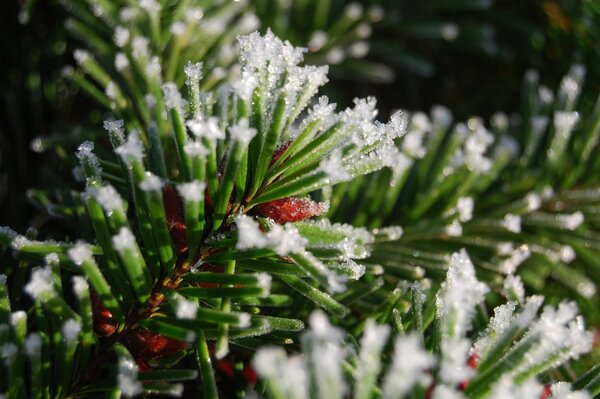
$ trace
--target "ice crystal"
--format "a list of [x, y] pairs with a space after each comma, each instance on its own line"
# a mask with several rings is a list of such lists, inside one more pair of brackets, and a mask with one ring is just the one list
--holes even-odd
[[347, 169], [343, 164], [342, 158], [342, 154], [341, 150], [337, 149], [332, 152], [329, 156], [321, 161], [319, 166], [319, 170], [325, 173], [331, 185], [337, 183], [350, 180], [352, 177], [349, 173]]
[[184, 70], [186, 77], [186, 84], [190, 86], [198, 85], [199, 82], [202, 77], [202, 62], [194, 63], [193, 64], [190, 60], [186, 66], [185, 66]]
[[130, 64], [128, 59], [125, 53], [119, 52], [115, 54], [115, 58], [114, 63], [116, 69], [121, 72], [128, 68]]
[[133, 131], [127, 136], [127, 141], [115, 149], [115, 152], [121, 156], [124, 160], [128, 161], [131, 159], [141, 161], [144, 155], [144, 149], [142, 143], [139, 138], [138, 133]]
[[108, 131], [112, 143], [118, 142], [122, 142], [125, 140], [124, 131], [124, 124], [123, 120], [107, 120], [103, 122], [104, 129]]
[[284, 397], [291, 399], [304, 399], [308, 397], [307, 388], [308, 384], [308, 380], [303, 357], [297, 357], [287, 358], [285, 351], [279, 347], [266, 347], [258, 350], [253, 361], [253, 365], [260, 376], [276, 384]]
[[133, 397], [139, 394], [143, 391], [143, 386], [138, 380], [138, 368], [134, 361], [123, 358], [120, 358], [118, 364], [118, 372], [117, 376], [118, 386], [122, 394], [127, 397]]
[[116, 26], [114, 30], [113, 40], [118, 47], [124, 47], [129, 41], [130, 37], [130, 33], [128, 29], [122, 26]]
[[78, 241], [73, 247], [68, 250], [68, 254], [71, 259], [76, 265], [81, 266], [85, 262], [93, 261], [93, 255], [92, 250], [90, 245], [82, 241]]
[[112, 241], [113, 245], [117, 251], [124, 251], [129, 250], [135, 248], [137, 244], [134, 236], [131, 231], [128, 227], [121, 227], [118, 234], [112, 237]]
[[168, 82], [162, 85], [162, 89], [164, 97], [165, 105], [168, 109], [176, 109], [181, 111], [185, 103], [175, 83], [171, 82]]
[[[380, 371], [381, 367], [381, 353], [387, 341], [390, 331], [389, 325], [378, 325], [374, 320], [370, 319], [366, 323], [363, 336], [360, 342], [361, 349], [359, 354], [358, 365], [355, 372], [355, 381], [357, 381], [356, 397], [360, 397], [363, 394], [367, 394], [372, 388], [367, 382], [375, 382]], [[363, 381], [367, 383], [363, 385]]]
[[54, 282], [52, 274], [52, 270], [50, 266], [46, 266], [44, 267], [38, 267], [34, 268], [29, 281], [24, 287], [24, 291], [34, 299], [43, 301], [56, 295], [56, 292], [54, 288]]
[[531, 253], [530, 247], [526, 244], [522, 244], [515, 250], [513, 250], [509, 257], [501, 262], [499, 266], [501, 272], [505, 274], [513, 274], [522, 263], [530, 257]]
[[200, 157], [200, 158], [205, 156], [209, 153], [205, 147], [201, 142], [192, 140], [190, 138], [184, 146], [184, 149], [185, 153], [192, 157]]
[[26, 355], [30, 357], [39, 356], [41, 349], [42, 345], [42, 341], [41, 337], [39, 333], [34, 332], [29, 334], [26, 338], [24, 343], [24, 347]]
[[82, 298], [89, 293], [89, 285], [85, 278], [81, 276], [73, 276], [72, 278], [73, 290], [76, 295], [78, 298]]
[[98, 158], [96, 156], [93, 151], [94, 149], [94, 143], [90, 141], [86, 141], [79, 146], [76, 155], [79, 160], [83, 166], [88, 166], [92, 168], [96, 176], [101, 176], [101, 170]]
[[427, 386], [431, 383], [431, 376], [428, 371], [435, 363], [435, 359], [432, 354], [422, 348], [420, 338], [415, 335], [408, 335], [406, 336], [398, 336], [395, 341], [391, 367], [385, 376], [383, 382], [383, 399], [392, 399], [402, 397], [410, 391], [414, 385]]
[[229, 128], [229, 134], [231, 139], [239, 142], [246, 146], [253, 139], [257, 132], [256, 129], [249, 127], [248, 119], [244, 118], [240, 120], [239, 119], [238, 123], [230, 127]]
[[144, 175], [144, 179], [139, 185], [140, 189], [144, 191], [161, 191], [164, 183], [160, 178], [152, 173], [147, 171]]
[[198, 302], [193, 300], [187, 300], [184, 298], [179, 298], [176, 303], [175, 308], [176, 306], [176, 317], [180, 319], [195, 319], [199, 308]]
[[305, 352], [307, 368], [311, 370], [315, 379], [318, 397], [325, 398], [342, 398], [347, 388], [344, 379], [341, 366], [346, 354], [345, 349], [342, 344], [343, 336], [342, 331], [332, 326], [324, 313], [319, 310], [315, 310], [309, 317], [309, 321], [310, 329], [301, 338], [302, 346]]
[[76, 341], [81, 331], [81, 323], [73, 319], [69, 319], [64, 322], [61, 329], [62, 335], [64, 339], [67, 343], [72, 343]]
[[124, 203], [122, 198], [113, 186], [108, 185], [97, 188], [91, 188], [87, 190], [88, 195], [91, 195], [95, 198], [105, 211], [109, 215], [116, 210], [117, 211], [124, 212]]
[[482, 357], [502, 333], [507, 329], [514, 318], [514, 312], [516, 308], [516, 302], [508, 302], [508, 303], [498, 306], [494, 310], [494, 316], [489, 321], [488, 325], [480, 338], [473, 344], [472, 352], [480, 357]]
[[525, 291], [524, 286], [521, 279], [518, 275], [510, 274], [505, 278], [503, 285], [503, 293], [507, 298], [512, 299], [516, 299], [519, 303], [523, 303], [525, 296]]
[[561, 214], [556, 216], [557, 220], [562, 227], [567, 230], [574, 230], [578, 228], [584, 221], [584, 216], [582, 212], [578, 211], [572, 214]]
[[492, 387], [491, 391], [488, 397], [490, 399], [513, 399], [534, 398], [538, 398], [542, 395], [543, 387], [534, 379], [529, 379], [517, 385], [510, 376], [505, 375], [497, 381]]
[[445, 334], [452, 332], [453, 336], [458, 337], [463, 336], [469, 329], [471, 325], [471, 318], [475, 310], [475, 306], [483, 301], [484, 296], [488, 291], [488, 287], [483, 283], [478, 281], [475, 275], [475, 269], [465, 250], [453, 253], [450, 262], [450, 267], [446, 276], [446, 280], [442, 285], [441, 289], [438, 293], [436, 301], [438, 312], [438, 317], [442, 320], [451, 321], [454, 325], [448, 325], [443, 323]]
[[446, 226], [445, 229], [446, 234], [451, 237], [458, 237], [462, 235], [463, 231], [463, 230], [462, 226], [458, 220], [453, 220], [452, 223]]
[[572, 387], [570, 383], [564, 382], [557, 382], [550, 387], [553, 399], [592, 399], [589, 393], [585, 391], [572, 391]]
[[21, 324], [27, 320], [27, 316], [26, 312], [22, 311], [16, 311], [10, 314], [10, 324], [14, 327], [20, 324]]
[[178, 184], [177, 189], [184, 201], [189, 202], [200, 202], [204, 197], [204, 192], [206, 187], [205, 183], [201, 182], [196, 180], [186, 183]]
[[88, 61], [92, 58], [91, 54], [85, 50], [80, 49], [76, 49], [73, 53], [75, 60], [80, 66], [87, 62]]
[[507, 230], [516, 234], [519, 234], [521, 231], [521, 217], [518, 215], [511, 214], [509, 213], [504, 216], [502, 223], [503, 225]]
[[197, 138], [218, 139], [224, 139], [225, 135], [219, 126], [218, 122], [219, 122], [218, 118], [214, 117], [210, 117], [206, 120], [200, 119], [194, 119], [186, 121], [186, 125], [190, 130]]

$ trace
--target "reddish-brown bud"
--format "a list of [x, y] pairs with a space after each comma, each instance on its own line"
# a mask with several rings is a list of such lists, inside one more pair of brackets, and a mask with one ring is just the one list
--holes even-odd
[[300, 221], [319, 215], [327, 210], [327, 205], [323, 203], [319, 203], [307, 198], [288, 197], [268, 202], [259, 204], [255, 208], [255, 212], [261, 216], [267, 217], [273, 219], [276, 223], [281, 224]]
[[272, 156], [272, 158], [269, 166], [271, 166], [281, 158], [281, 157], [289, 147], [291, 145], [291, 141], [287, 141], [289, 142], [284, 143], [277, 147]]
[[108, 337], [115, 333], [118, 329], [119, 325], [113, 317], [112, 313], [103, 305], [100, 299], [93, 289], [90, 294], [93, 316], [93, 327], [95, 332], [99, 335], [103, 337]]
[[169, 228], [169, 233], [178, 253], [181, 253], [187, 251], [186, 230], [187, 229], [185, 223], [182, 203], [181, 199], [174, 188], [170, 185], [165, 185], [163, 192], [163, 199], [168, 228]]
[[163, 336], [153, 331], [141, 328], [139, 328], [129, 333], [125, 340], [125, 344], [136, 360], [136, 361], [143, 360], [157, 359], [174, 353], [187, 348], [188, 344], [184, 342], [174, 340]]

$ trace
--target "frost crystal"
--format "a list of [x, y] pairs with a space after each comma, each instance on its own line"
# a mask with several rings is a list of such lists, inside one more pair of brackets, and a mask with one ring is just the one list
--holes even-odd
[[25, 351], [26, 355], [30, 357], [39, 356], [42, 344], [41, 336], [37, 333], [34, 332], [29, 334], [26, 338], [24, 344]]
[[346, 355], [346, 351], [342, 345], [343, 339], [343, 335], [342, 331], [332, 326], [326, 316], [322, 311], [318, 310], [312, 313], [309, 317], [310, 330], [301, 337], [301, 342], [305, 353], [307, 366], [313, 372], [319, 397], [324, 398], [339, 398], [343, 397], [347, 389], [342, 371], [342, 363]]
[[525, 291], [524, 286], [520, 277], [513, 274], [509, 274], [505, 279], [503, 285], [503, 293], [507, 298], [512, 299], [516, 299], [520, 303], [524, 302]]
[[96, 176], [100, 176], [101, 172], [100, 165], [98, 159], [94, 153], [94, 144], [90, 141], [86, 141], [79, 146], [76, 155], [83, 167], [88, 166], [93, 169]]
[[75, 60], [80, 66], [92, 58], [92, 57], [89, 52], [86, 51], [81, 49], [75, 49], [73, 55], [75, 59]]
[[122, 26], [116, 26], [114, 30], [114, 40], [115, 44], [119, 47], [123, 47], [126, 45], [130, 38], [130, 31]]
[[271, 287], [272, 278], [270, 274], [266, 273], [258, 273], [257, 276], [257, 283], [260, 288], [262, 288], [265, 295], [266, 296], [269, 294]]
[[117, 235], [112, 237], [112, 241], [113, 245], [117, 251], [124, 251], [134, 249], [137, 245], [135, 237], [131, 231], [128, 227], [122, 227]]
[[490, 319], [487, 327], [480, 338], [473, 344], [473, 352], [480, 357], [482, 357], [497, 339], [509, 326], [514, 317], [513, 317], [516, 306], [515, 302], [509, 302], [494, 308], [494, 316]]
[[220, 128], [218, 122], [218, 118], [214, 117], [210, 117], [205, 120], [199, 119], [187, 120], [186, 125], [189, 129], [195, 136], [199, 138], [218, 139], [225, 139], [225, 134]]
[[187, 141], [188, 142], [184, 145], [184, 149], [185, 153], [192, 157], [203, 157], [208, 154], [208, 152], [204, 145], [198, 141], [195, 141], [191, 139]]
[[363, 13], [363, 6], [359, 3], [355, 2], [351, 2], [353, 3], [350, 3], [345, 7], [344, 12], [345, 16], [351, 19], [356, 20], [360, 19], [362, 17]]
[[95, 197], [95, 198], [109, 216], [115, 210], [119, 211], [124, 212], [124, 203], [120, 195], [113, 186], [109, 185], [101, 187], [97, 189], [93, 188], [87, 192]]
[[238, 121], [238, 123], [230, 127], [229, 128], [229, 135], [232, 140], [237, 141], [241, 143], [245, 146], [253, 139], [257, 132], [256, 129], [249, 127], [249, 123], [247, 118], [243, 118]]
[[525, 200], [527, 204], [527, 210], [528, 212], [532, 212], [539, 209], [541, 205], [541, 198], [539, 194], [531, 192], [526, 195]]
[[453, 116], [449, 109], [443, 106], [436, 105], [432, 107], [431, 112], [431, 117], [434, 128], [438, 129], [442, 129], [447, 128], [451, 124], [453, 120]]
[[[374, 320], [370, 319], [366, 323], [363, 336], [360, 342], [361, 348], [358, 361], [358, 366], [355, 372], [355, 379], [357, 382], [357, 388], [356, 397], [360, 397], [362, 393], [372, 388], [368, 382], [376, 380], [381, 368], [381, 353], [387, 341], [390, 331], [389, 325], [378, 325]], [[363, 381], [367, 382], [363, 387]]]
[[5, 342], [7, 343], [3, 343], [0, 347], [0, 356], [4, 358], [7, 366], [11, 366], [13, 364], [13, 360], [15, 356], [16, 356], [18, 352], [18, 348], [14, 343], [10, 342]]
[[[363, 58], [369, 53], [370, 47], [369, 43], [365, 41], [360, 41], [355, 43], [354, 43], [349, 47], [348, 52], [349, 55], [354, 58]], [[362, 26], [367, 26], [368, 28], [368, 25], [364, 25]]]
[[572, 391], [571, 383], [563, 382], [557, 382], [550, 387], [553, 399], [591, 399], [590, 394], [586, 391]]
[[46, 266], [42, 268], [38, 267], [34, 268], [29, 281], [24, 287], [24, 291], [36, 300], [46, 300], [56, 295], [54, 287], [54, 281], [52, 275], [52, 270], [50, 266]]
[[366, 270], [366, 266], [361, 264], [357, 263], [351, 259], [345, 259], [344, 261], [338, 264], [334, 264], [332, 267], [337, 270], [341, 271], [351, 279], [358, 280], [365, 274]]
[[505, 228], [509, 231], [518, 234], [521, 232], [521, 217], [518, 215], [514, 215], [509, 213], [504, 216], [502, 223]]
[[120, 358], [118, 365], [118, 372], [117, 379], [119, 388], [124, 396], [129, 397], [133, 397], [139, 394], [143, 391], [143, 387], [141, 383], [137, 380], [138, 372], [138, 367], [132, 360], [128, 360], [124, 358]]
[[27, 314], [23, 311], [16, 311], [10, 314], [10, 323], [12, 326], [16, 326], [21, 323], [26, 322], [27, 318]]
[[422, 348], [420, 338], [415, 335], [410, 335], [406, 336], [398, 336], [395, 341], [392, 364], [383, 381], [383, 399], [393, 399], [402, 397], [411, 390], [413, 386], [417, 385], [422, 386], [428, 386], [431, 381], [431, 377], [428, 371], [435, 363], [435, 359], [432, 354]]
[[446, 234], [451, 237], [458, 237], [462, 235], [463, 231], [462, 225], [460, 224], [458, 220], [454, 220], [451, 224], [446, 226], [445, 229]]
[[564, 229], [569, 230], [574, 230], [578, 228], [584, 221], [584, 216], [582, 212], [578, 211], [572, 214], [561, 214], [556, 216], [559, 223]]
[[111, 138], [111, 142], [123, 142], [125, 138], [124, 137], [124, 124], [123, 120], [106, 120], [103, 124], [104, 129], [108, 132]]
[[146, 59], [149, 54], [149, 39], [145, 37], [135, 37], [132, 41], [132, 54], [134, 59]]
[[471, 197], [460, 197], [457, 202], [456, 208], [457, 208], [459, 215], [459, 220], [462, 222], [466, 222], [472, 219], [473, 214], [474, 202]]
[[192, 300], [187, 300], [183, 298], [178, 298], [176, 305], [176, 317], [180, 319], [196, 319], [197, 313], [199, 306], [197, 302]]
[[557, 365], [571, 358], [575, 358], [592, 349], [592, 334], [586, 331], [581, 316], [577, 316], [577, 306], [572, 302], [561, 302], [557, 308], [550, 306], [545, 307], [538, 321], [533, 324], [526, 335], [522, 340], [527, 340], [531, 336], [538, 337], [538, 342], [527, 353], [527, 355], [519, 365], [512, 370], [513, 374], [517, 375], [544, 364], [551, 358], [553, 364]]
[[112, 101], [116, 101], [118, 97], [119, 91], [118, 87], [114, 82], [110, 81], [106, 86], [105, 91], [106, 96]]
[[68, 319], [63, 325], [61, 329], [63, 337], [67, 343], [71, 343], [75, 342], [78, 338], [79, 334], [81, 331], [81, 324], [77, 321], [73, 319]]
[[160, 4], [155, 0], [140, 0], [139, 4], [142, 9], [143, 9], [150, 14], [156, 15], [160, 12], [161, 8]]
[[398, 226], [390, 226], [386, 227], [373, 229], [373, 233], [377, 235], [384, 236], [388, 239], [392, 241], [393, 241], [397, 240], [401, 238], [403, 234], [403, 230], [402, 227]]
[[277, 385], [284, 398], [293, 399], [304, 399], [308, 397], [307, 388], [308, 384], [308, 380], [303, 357], [297, 357], [287, 358], [284, 349], [277, 347], [266, 347], [258, 350], [252, 363], [258, 374], [265, 379], [271, 381]]
[[197, 180], [191, 181], [193, 182], [178, 184], [177, 189], [184, 201], [189, 202], [200, 202], [204, 197], [204, 192], [206, 187], [205, 183], [201, 182]]
[[143, 157], [144, 153], [144, 149], [142, 143], [139, 138], [137, 132], [133, 131], [128, 136], [127, 141], [115, 149], [115, 152], [120, 155], [123, 159], [127, 161], [130, 159], [141, 161]]
[[505, 375], [497, 381], [493, 386], [488, 398], [491, 399], [513, 399], [534, 398], [538, 398], [542, 397], [543, 387], [534, 379], [529, 379], [524, 382], [516, 385], [510, 376]]
[[202, 62], [194, 63], [190, 62], [185, 66], [184, 70], [186, 77], [186, 84], [189, 86], [193, 86], [197, 85], [202, 77]]
[[238, 232], [238, 236], [236, 245], [236, 249], [243, 250], [254, 248], [265, 248], [268, 244], [268, 240], [267, 238], [260, 229], [259, 224], [250, 217], [243, 215], [239, 215], [236, 219], [236, 224]]
[[558, 135], [568, 135], [572, 131], [579, 119], [579, 114], [576, 112], [565, 112], [557, 111], [554, 115], [554, 123]]
[[145, 174], [145, 178], [139, 185], [140, 189], [147, 192], [156, 191], [161, 191], [163, 186], [162, 180], [157, 176], [152, 173], [147, 171]]
[[83, 276], [73, 276], [72, 280], [73, 286], [73, 290], [77, 297], [79, 298], [83, 298], [89, 291], [89, 285], [86, 280]]
[[502, 273], [507, 274], [513, 274], [522, 263], [530, 257], [531, 253], [530, 247], [526, 244], [523, 244], [511, 253], [510, 257], [501, 262], [499, 266]]
[[[463, 249], [459, 252], [453, 253], [450, 262], [450, 267], [446, 276], [446, 280], [438, 293], [436, 300], [438, 316], [443, 322], [443, 330], [445, 334], [452, 332], [454, 337], [461, 337], [468, 331], [471, 325], [471, 319], [476, 305], [483, 301], [485, 295], [489, 289], [484, 283], [478, 281], [475, 275], [475, 269], [466, 251]], [[450, 321], [453, 325], [447, 325]]]
[[350, 180], [352, 178], [347, 169], [343, 164], [342, 157], [342, 153], [340, 149], [336, 149], [331, 153], [329, 157], [324, 159], [320, 162], [319, 169], [320, 171], [324, 172], [329, 180], [330, 184], [333, 184], [341, 182]]
[[576, 254], [573, 248], [574, 247], [568, 246], [570, 245], [566, 245], [561, 247], [560, 252], [560, 260], [565, 263], [571, 263], [576, 258]]
[[81, 266], [84, 262], [93, 261], [93, 255], [92, 250], [90, 245], [82, 241], [78, 241], [73, 247], [68, 250], [68, 254], [71, 259], [76, 265]]
[[176, 109], [180, 111], [184, 107], [185, 103], [175, 83], [169, 82], [162, 85], [162, 89], [164, 97], [165, 105], [168, 109]]
[[125, 53], [119, 52], [115, 54], [115, 58], [114, 63], [116, 69], [121, 72], [128, 68], [130, 64], [128, 59]]

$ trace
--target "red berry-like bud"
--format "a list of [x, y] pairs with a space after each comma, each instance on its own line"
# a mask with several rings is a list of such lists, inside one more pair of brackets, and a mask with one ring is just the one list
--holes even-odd
[[540, 399], [545, 399], [550, 397], [552, 393], [550, 388], [547, 384], [544, 388], [540, 397]]
[[300, 221], [319, 215], [327, 210], [328, 206], [324, 203], [319, 203], [307, 198], [288, 197], [260, 204], [255, 207], [255, 212], [261, 216], [267, 217], [273, 219], [276, 223], [281, 224]]
[[479, 359], [479, 355], [475, 354], [471, 354], [473, 355], [470, 355], [467, 361], [467, 365], [472, 369], [476, 369], [478, 365]]
[[229, 377], [232, 378], [234, 377], [234, 367], [232, 361], [229, 359], [226, 358], [219, 360], [216, 365], [218, 370]]
[[272, 156], [269, 167], [270, 166], [271, 166], [276, 162], [279, 160], [279, 159], [285, 152], [289, 147], [291, 145], [291, 141], [284, 143], [277, 147]]
[[245, 366], [243, 370], [243, 374], [247, 382], [252, 385], [255, 385], [257, 381], [257, 375], [254, 369], [249, 365], [245, 365]]
[[90, 291], [90, 298], [92, 307], [93, 317], [93, 325], [94, 331], [98, 334], [103, 337], [108, 337], [115, 333], [118, 329], [119, 325], [113, 317], [112, 313], [107, 309], [104, 306], [95, 291]]
[[184, 216], [182, 203], [181, 199], [173, 187], [169, 185], [165, 185], [163, 192], [163, 199], [168, 227], [170, 236], [178, 252], [181, 253], [187, 251], [186, 230], [186, 226], [184, 222]]
[[138, 328], [130, 333], [126, 338], [125, 343], [128, 349], [137, 361], [155, 359], [170, 355], [186, 348], [188, 344], [184, 342], [174, 340], [163, 336], [155, 332], [146, 329]]

